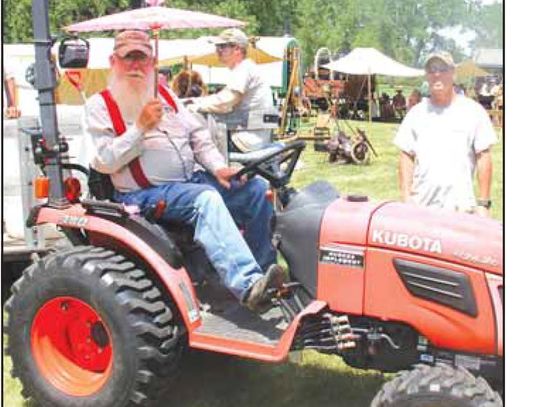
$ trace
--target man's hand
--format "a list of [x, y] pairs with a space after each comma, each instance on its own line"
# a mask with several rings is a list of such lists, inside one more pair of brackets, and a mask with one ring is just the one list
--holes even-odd
[[[218, 169], [214, 174], [217, 180], [224, 188], [229, 189], [231, 188], [231, 178], [241, 169], [239, 168], [223, 167], [225, 168]], [[239, 181], [242, 186], [247, 180], [247, 176], [242, 176]]]
[[158, 124], [162, 117], [163, 113], [163, 108], [161, 103], [159, 99], [152, 99], [144, 106], [136, 122], [136, 126], [142, 131], [144, 132], [148, 131], [152, 129]]
[[21, 115], [21, 110], [14, 106], [9, 106], [6, 110], [5, 115], [6, 113], [6, 118], [11, 119], [15, 118], [19, 118]]

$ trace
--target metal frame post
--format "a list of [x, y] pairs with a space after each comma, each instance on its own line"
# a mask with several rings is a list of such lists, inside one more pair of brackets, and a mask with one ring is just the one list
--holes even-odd
[[60, 208], [68, 207], [69, 203], [64, 195], [64, 189], [62, 176], [58, 126], [54, 93], [56, 82], [55, 67], [51, 60], [51, 50], [53, 43], [50, 33], [48, 16], [49, 0], [32, 0], [32, 7], [35, 52], [35, 88], [37, 89], [40, 108], [41, 127], [46, 145], [46, 148], [57, 153], [47, 159], [45, 169], [50, 180], [49, 199], [49, 206]]

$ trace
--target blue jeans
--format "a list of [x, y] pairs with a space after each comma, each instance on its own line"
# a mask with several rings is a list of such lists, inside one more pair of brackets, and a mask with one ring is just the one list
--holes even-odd
[[[273, 206], [264, 196], [268, 187], [266, 181], [259, 178], [253, 178], [243, 185], [234, 187], [228, 190], [221, 186], [215, 178], [208, 173], [200, 171], [194, 173], [189, 182], [176, 182], [127, 193], [116, 192], [115, 199], [129, 205], [137, 205], [143, 212], [162, 200], [166, 201], [166, 207], [161, 219], [170, 222], [180, 222], [193, 225], [195, 230], [194, 240], [202, 245], [210, 261], [225, 284], [238, 299], [242, 300], [253, 283], [263, 275], [263, 271], [276, 261], [276, 252], [271, 243], [271, 229], [270, 222], [273, 215]], [[243, 238], [236, 224], [244, 228]]]

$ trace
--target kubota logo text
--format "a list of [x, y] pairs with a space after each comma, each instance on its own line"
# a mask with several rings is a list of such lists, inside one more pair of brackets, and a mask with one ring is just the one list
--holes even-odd
[[382, 244], [415, 250], [422, 250], [434, 253], [442, 254], [442, 245], [440, 240], [431, 238], [405, 234], [406, 233], [399, 233], [390, 231], [378, 230], [374, 230], [372, 236], [373, 243], [380, 243]]

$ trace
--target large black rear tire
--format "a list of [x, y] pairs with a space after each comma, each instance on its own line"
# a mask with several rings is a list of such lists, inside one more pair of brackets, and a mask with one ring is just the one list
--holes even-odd
[[500, 397], [483, 378], [477, 378], [463, 368], [454, 368], [448, 365], [440, 364], [435, 366], [419, 365], [411, 371], [402, 371], [392, 380], [386, 383], [371, 403], [371, 407], [503, 407], [502, 401]]
[[150, 275], [122, 256], [110, 250], [88, 246], [82, 246], [49, 255], [42, 260], [28, 267], [21, 278], [12, 286], [12, 295], [6, 304], [8, 345], [7, 350], [13, 361], [12, 375], [20, 379], [24, 397], [33, 399], [43, 406], [71, 406], [80, 407], [153, 405], [157, 398], [161, 384], [182, 351], [184, 328], [167, 303], [165, 297]]

